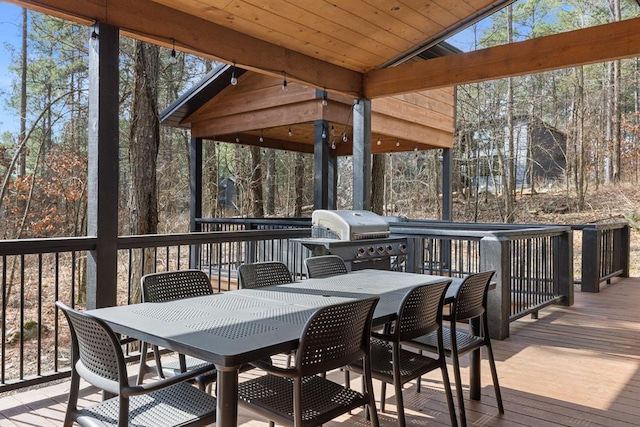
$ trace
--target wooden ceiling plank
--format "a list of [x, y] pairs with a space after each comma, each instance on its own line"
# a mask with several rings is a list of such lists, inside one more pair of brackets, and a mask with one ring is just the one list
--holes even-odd
[[313, 144], [301, 144], [297, 142], [279, 139], [265, 138], [262, 143], [253, 135], [243, 134], [237, 135], [233, 134], [234, 135], [225, 135], [215, 138], [216, 141], [237, 144], [235, 140], [237, 136], [239, 137], [241, 141], [240, 145], [247, 146], [258, 146], [264, 148], [269, 148], [288, 151], [308, 153], [313, 153], [314, 149]]
[[[454, 22], [458, 19], [446, 9], [442, 8], [433, 1], [413, 0], [399, 0], [400, 7], [413, 9], [414, 13], [407, 19], [411, 19], [410, 23], [415, 27], [423, 30], [423, 32], [431, 34], [436, 34], [444, 30], [448, 22]], [[424, 25], [419, 23], [424, 21]], [[429, 31], [425, 30], [429, 27]], [[455, 3], [453, 0], [451, 3]]]
[[223, 8], [215, 7], [218, 3], [213, 1], [211, 6], [189, 0], [153, 0], [156, 2], [202, 18], [212, 22], [220, 23], [228, 28], [257, 38], [266, 37], [268, 42], [294, 50], [354, 70], [361, 71], [370, 68], [371, 63], [380, 63], [385, 60], [376, 52], [368, 52], [357, 49], [350, 43], [333, 35], [312, 30], [300, 23], [287, 18], [284, 14], [275, 13], [268, 8], [255, 6], [251, 1], [241, 0], [234, 0]]
[[389, 2], [373, 2], [371, 5], [364, 0], [350, 0], [342, 2], [336, 2], [335, 7], [343, 10], [355, 17], [359, 17], [369, 22], [375, 29], [375, 33], [393, 35], [405, 41], [405, 47], [401, 50], [406, 51], [407, 46], [412, 47], [415, 41], [424, 39], [424, 33], [408, 25], [397, 17], [390, 14]]
[[396, 67], [371, 71], [365, 75], [364, 93], [367, 98], [375, 98], [403, 93], [450, 86], [513, 76], [537, 73], [550, 70], [631, 57], [640, 56], [640, 17], [626, 20], [485, 49], [400, 65]]
[[378, 113], [372, 113], [372, 140], [378, 134], [390, 136], [401, 139], [413, 141], [419, 141], [434, 146], [444, 148], [451, 148], [453, 145], [453, 133], [439, 129], [424, 126]]
[[402, 101], [398, 99], [389, 97], [390, 98], [378, 99], [373, 101], [375, 112], [404, 120], [408, 122], [417, 124], [421, 126], [430, 127], [443, 130], [452, 133], [454, 129], [454, 121], [452, 111], [447, 112], [450, 114], [441, 113], [433, 110], [430, 111], [416, 105]]
[[381, 56], [387, 58], [397, 55], [398, 50], [389, 37], [379, 38], [374, 38], [364, 32], [360, 32], [362, 25], [355, 25], [353, 15], [345, 16], [336, 16], [340, 10], [331, 5], [323, 1], [314, 0], [310, 1], [290, 0], [285, 0], [281, 2], [291, 8], [296, 20], [314, 30], [331, 34], [340, 33], [343, 39], [352, 43], [359, 48], [370, 52], [377, 53]]
[[171, 39], [176, 39], [176, 47], [187, 52], [228, 63], [235, 62], [243, 68], [278, 77], [284, 70], [291, 81], [297, 81], [316, 87], [356, 96], [361, 93], [362, 77], [360, 73], [257, 39], [189, 14], [172, 9], [151, 0], [13, 0], [12, 2], [22, 7], [44, 11], [55, 11], [56, 16], [62, 16], [73, 21], [85, 23], [97, 20], [120, 28], [122, 34], [168, 47], [171, 47]]
[[309, 15], [314, 14], [322, 17], [326, 17], [340, 27], [347, 28], [351, 31], [351, 35], [345, 32], [345, 35], [360, 43], [367, 44], [367, 40], [387, 47], [384, 51], [390, 50], [397, 53], [394, 55], [389, 55], [389, 57], [395, 57], [406, 50], [406, 40], [389, 33], [385, 31], [381, 31], [379, 27], [359, 16], [354, 16], [351, 12], [341, 9], [333, 2], [322, 0], [285, 0], [290, 4], [294, 3], [299, 7], [305, 10]]
[[208, 101], [190, 116], [184, 119], [182, 123], [188, 123], [194, 121], [199, 121], [255, 111], [259, 114], [260, 110], [276, 107], [282, 105], [292, 104], [311, 100], [315, 100], [315, 90], [305, 86], [299, 85], [289, 85], [288, 91], [282, 91], [280, 87], [272, 87], [260, 88], [250, 92], [234, 92], [238, 86], [229, 86], [217, 96]]
[[275, 2], [260, 0], [242, 0], [246, 3], [253, 5], [256, 10], [264, 10], [270, 12], [273, 16], [282, 17], [283, 23], [274, 22], [276, 28], [284, 28], [285, 37], [289, 39], [300, 39], [299, 45], [309, 44], [310, 48], [317, 49], [323, 49], [325, 44], [324, 40], [328, 39], [332, 41], [332, 53], [337, 56], [341, 56], [351, 59], [356, 59], [367, 66], [359, 66], [360, 70], [369, 67], [373, 64], [383, 63], [389, 55], [394, 55], [395, 50], [374, 41], [366, 37], [359, 37], [350, 27], [333, 22], [329, 17], [322, 17], [313, 12], [301, 8], [297, 3]]
[[191, 130], [192, 136], [205, 138], [220, 135], [240, 133], [262, 129], [312, 121], [321, 116], [320, 107], [319, 103], [315, 102], [307, 102], [281, 106], [256, 112], [243, 113], [235, 115], [209, 119], [202, 121], [193, 121], [191, 124]]

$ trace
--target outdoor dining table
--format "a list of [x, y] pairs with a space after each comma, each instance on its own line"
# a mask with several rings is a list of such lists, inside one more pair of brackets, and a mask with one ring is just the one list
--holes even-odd
[[[372, 296], [380, 296], [374, 315], [374, 325], [380, 325], [393, 320], [405, 293], [415, 286], [453, 280], [447, 277], [379, 270], [362, 270], [328, 278], [308, 279], [288, 284], [252, 289], [242, 289], [205, 296], [160, 303], [144, 303], [91, 310], [90, 314], [105, 321], [115, 332], [213, 363], [217, 370], [217, 426], [236, 427], [238, 408], [238, 370], [241, 365], [277, 354], [290, 352], [298, 346], [298, 340], [308, 319], [320, 307]], [[461, 281], [454, 279], [454, 285]]]

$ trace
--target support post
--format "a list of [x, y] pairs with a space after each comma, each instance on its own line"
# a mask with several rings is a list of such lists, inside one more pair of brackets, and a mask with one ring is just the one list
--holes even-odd
[[443, 148], [442, 173], [442, 221], [452, 221], [452, 194], [453, 190], [452, 183], [452, 171], [453, 167], [452, 152], [451, 148]]
[[[329, 209], [330, 202], [330, 187], [332, 184], [330, 174], [332, 168], [330, 168], [331, 160], [330, 162], [329, 148], [327, 141], [328, 128], [329, 124], [326, 120], [316, 120], [314, 123], [314, 175], [313, 181], [314, 195], [314, 209]], [[335, 196], [335, 190], [331, 194]], [[323, 138], [323, 132], [326, 137]]]
[[[202, 225], [196, 222], [196, 218], [202, 218], [202, 194], [203, 190], [202, 173], [202, 157], [203, 155], [202, 138], [192, 137], [190, 141], [190, 232], [197, 232], [202, 231]], [[190, 253], [190, 268], [199, 268], [200, 248], [200, 244], [192, 245]]]
[[573, 231], [567, 226], [567, 231], [558, 236], [552, 237], [555, 246], [554, 251], [555, 255], [553, 258], [554, 268], [553, 281], [559, 295], [564, 297], [561, 304], [567, 306], [571, 306], [574, 302], [574, 285], [573, 262]]
[[87, 260], [87, 309], [91, 309], [116, 305], [117, 297], [117, 254], [118, 220], [119, 136], [119, 31], [117, 27], [97, 22], [90, 30], [89, 49], [89, 85], [88, 178], [87, 236], [96, 236], [96, 249], [89, 252]]
[[353, 117], [353, 209], [358, 210], [370, 210], [371, 206], [371, 178], [372, 174], [371, 167], [371, 100], [366, 98], [361, 98], [354, 102]]
[[599, 293], [599, 288], [601, 265], [601, 246], [600, 229], [596, 226], [585, 226], [582, 231], [582, 247], [581, 292], [588, 292]]
[[488, 319], [491, 338], [501, 340], [508, 338], [509, 334], [509, 323], [511, 299], [510, 295], [511, 281], [509, 239], [491, 234], [480, 240], [480, 271], [495, 270], [495, 274], [492, 279], [496, 284], [495, 288], [489, 290], [487, 303], [488, 309]]

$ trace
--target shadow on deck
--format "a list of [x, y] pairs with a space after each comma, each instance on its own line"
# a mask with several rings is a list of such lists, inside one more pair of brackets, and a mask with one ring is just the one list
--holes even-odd
[[[467, 417], [470, 425], [483, 426], [640, 426], [640, 282], [640, 278], [617, 278], [609, 285], [603, 286], [598, 294], [576, 292], [575, 303], [572, 307], [550, 306], [539, 312], [539, 319], [521, 319], [511, 324], [511, 336], [503, 341], [494, 341], [494, 349], [506, 413], [499, 416], [496, 406], [488, 366], [483, 358], [482, 373], [482, 401], [467, 402]], [[0, 396], [0, 426], [60, 426], [64, 417], [67, 382]], [[415, 393], [415, 383], [407, 384], [404, 393], [408, 425], [449, 425], [441, 382], [437, 373], [425, 380], [422, 393]], [[387, 412], [380, 415], [381, 426], [396, 426], [393, 391], [389, 386]], [[359, 411], [326, 425], [358, 426], [367, 424]], [[239, 426], [266, 426], [266, 421], [253, 419], [253, 415], [240, 410]], [[89, 386], [84, 392], [83, 399], [93, 401], [101, 397]], [[463, 382], [468, 382], [467, 359], [463, 357]]]

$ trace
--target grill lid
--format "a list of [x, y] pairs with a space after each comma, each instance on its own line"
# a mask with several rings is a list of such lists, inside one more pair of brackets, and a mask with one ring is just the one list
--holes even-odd
[[386, 221], [376, 214], [372, 212], [363, 210], [315, 210], [312, 214], [312, 237], [331, 238], [342, 240], [358, 240], [390, 237], [389, 225]]

